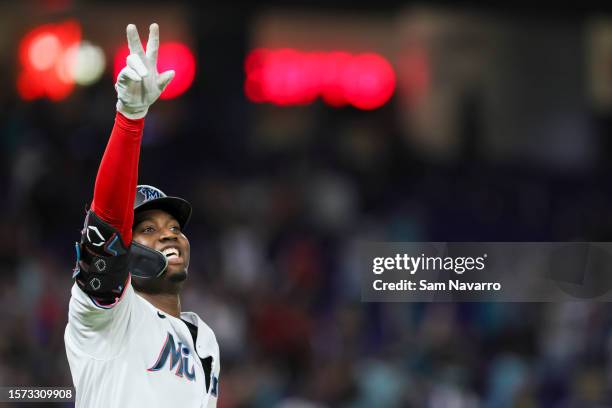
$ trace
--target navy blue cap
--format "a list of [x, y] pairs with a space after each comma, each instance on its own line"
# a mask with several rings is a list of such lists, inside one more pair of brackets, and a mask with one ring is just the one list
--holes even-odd
[[183, 230], [191, 217], [192, 209], [191, 204], [182, 198], [167, 196], [164, 192], [157, 188], [149, 185], [138, 185], [136, 189], [136, 195], [134, 205], [134, 213], [156, 209], [162, 210], [173, 216], [179, 223]]

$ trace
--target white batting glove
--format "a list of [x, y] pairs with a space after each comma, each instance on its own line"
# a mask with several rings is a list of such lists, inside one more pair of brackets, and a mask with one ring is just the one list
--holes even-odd
[[128, 45], [131, 53], [127, 58], [127, 66], [120, 71], [115, 86], [118, 98], [116, 110], [131, 119], [139, 119], [144, 117], [147, 113], [149, 106], [155, 102], [168, 84], [173, 78], [175, 73], [172, 69], [159, 74], [157, 70], [157, 60], [159, 45], [159, 27], [156, 23], [150, 25], [146, 54], [143, 48], [135, 24], [129, 24], [126, 29]]

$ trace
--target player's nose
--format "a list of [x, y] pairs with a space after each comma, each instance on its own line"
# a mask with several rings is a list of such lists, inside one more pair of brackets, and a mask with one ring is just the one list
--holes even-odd
[[177, 235], [175, 232], [168, 228], [166, 228], [162, 230], [159, 237], [160, 241], [173, 240], [177, 240]]

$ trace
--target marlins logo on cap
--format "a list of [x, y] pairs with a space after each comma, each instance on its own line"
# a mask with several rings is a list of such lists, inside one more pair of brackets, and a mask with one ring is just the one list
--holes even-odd
[[192, 208], [188, 201], [178, 197], [169, 197], [164, 192], [157, 188], [149, 185], [139, 185], [136, 189], [136, 195], [134, 205], [134, 212], [136, 213], [147, 210], [159, 209], [171, 214], [179, 223], [182, 229], [186, 226], [191, 216]]
[[154, 187], [146, 185], [137, 186], [137, 194], [142, 196], [142, 203], [155, 199], [165, 197], [167, 196], [160, 190]]

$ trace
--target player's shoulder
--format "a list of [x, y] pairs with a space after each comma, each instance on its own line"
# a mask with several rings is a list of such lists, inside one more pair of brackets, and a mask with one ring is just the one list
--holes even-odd
[[113, 303], [102, 303], [83, 290], [76, 282], [72, 284], [71, 292], [70, 307], [72, 308], [76, 307], [80, 309], [90, 309], [94, 311], [115, 310], [117, 305], [129, 303], [134, 296], [134, 292], [129, 281], [125, 288], [121, 288], [122, 292], [120, 296], [117, 297]]
[[135, 308], [139, 309], [142, 315], [148, 316], [152, 318], [152, 320], [158, 321], [161, 316], [160, 315], [159, 310], [138, 292], [134, 290], [134, 298]]
[[204, 347], [217, 350], [217, 353], [219, 348], [215, 334], [211, 327], [206, 323], [194, 312], [186, 312], [182, 312], [180, 318], [198, 327], [198, 338], [202, 338]]

